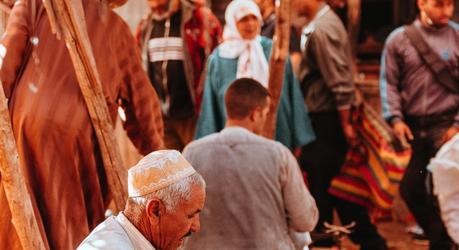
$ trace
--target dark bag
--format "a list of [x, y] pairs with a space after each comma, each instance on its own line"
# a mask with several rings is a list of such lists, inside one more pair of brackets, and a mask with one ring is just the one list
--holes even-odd
[[426, 65], [433, 73], [438, 82], [444, 87], [448, 90], [456, 94], [459, 94], [459, 80], [457, 76], [454, 76], [451, 70], [445, 62], [440, 57], [427, 43], [422, 36], [418, 28], [413, 24], [405, 26], [405, 32], [412, 44], [415, 48]]

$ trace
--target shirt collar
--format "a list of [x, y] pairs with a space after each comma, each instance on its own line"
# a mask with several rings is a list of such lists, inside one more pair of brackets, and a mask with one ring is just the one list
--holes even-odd
[[252, 132], [245, 128], [240, 126], [233, 126], [229, 127], [225, 127], [221, 132], [226, 134], [227, 133], [246, 133], [253, 134]]
[[120, 224], [127, 234], [133, 245], [134, 245], [134, 249], [135, 249], [156, 250], [153, 246], [141, 233], [129, 220], [124, 214], [124, 213], [120, 212], [116, 217], [116, 221]]
[[449, 24], [443, 27], [438, 28], [436, 27], [427, 27], [422, 24], [418, 17], [414, 22], [414, 25], [419, 28], [427, 32], [433, 33], [437, 32], [441, 32], [447, 29], [448, 29]]
[[301, 44], [300, 42], [301, 49], [304, 53], [308, 41], [309, 35], [313, 33], [314, 32], [316, 27], [315, 25], [316, 21], [326, 14], [331, 9], [329, 5], [325, 3], [322, 3], [322, 5], [312, 20], [303, 28], [301, 38]]

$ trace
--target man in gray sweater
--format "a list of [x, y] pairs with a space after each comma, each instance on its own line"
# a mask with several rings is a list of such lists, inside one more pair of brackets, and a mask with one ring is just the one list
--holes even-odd
[[184, 156], [206, 180], [207, 186], [207, 193], [206, 204], [201, 214], [201, 232], [195, 236], [186, 243], [186, 249], [294, 249], [294, 243], [288, 231], [305, 232], [311, 231], [316, 224], [318, 217], [318, 211], [314, 200], [305, 186], [297, 161], [288, 148], [277, 142], [258, 136], [266, 120], [270, 99], [267, 89], [253, 79], [241, 78], [231, 84], [225, 95], [225, 103], [227, 114], [227, 121], [225, 129], [218, 133], [213, 134], [191, 143], [184, 149]]
[[[440, 146], [459, 132], [459, 67], [459, 24], [450, 21], [454, 11], [454, 4], [452, 0], [418, 0], [418, 6], [421, 11], [419, 17], [411, 25], [396, 29], [387, 39], [382, 57], [381, 64], [380, 90], [384, 117], [390, 122], [396, 135], [403, 141], [409, 141], [412, 147], [412, 157], [400, 185], [400, 193], [419, 225], [423, 228], [430, 243], [430, 249], [440, 250], [445, 249], [451, 249], [452, 243], [441, 220], [435, 198], [425, 183], [429, 180], [426, 168], [430, 158], [434, 156]], [[453, 83], [450, 88], [431, 68], [434, 64], [425, 62], [428, 52], [419, 53], [414, 45], [419, 46], [422, 40], [413, 40], [410, 30], [418, 33], [432, 52], [450, 73], [448, 77]]]
[[[316, 137], [315, 141], [303, 147], [300, 161], [302, 166], [307, 173], [311, 192], [316, 200], [320, 213], [319, 222], [315, 231], [316, 235], [321, 236], [326, 230], [324, 222], [333, 223], [333, 208], [336, 210], [342, 224], [347, 225], [355, 221], [356, 225], [350, 236], [351, 240], [355, 243], [360, 245], [361, 250], [387, 250], [386, 243], [371, 220], [367, 208], [356, 203], [333, 196], [328, 193], [332, 180], [340, 173], [340, 169], [346, 162], [346, 155], [349, 149], [359, 144], [359, 139], [351, 121], [351, 108], [355, 100], [355, 89], [353, 76], [351, 48], [348, 35], [344, 26], [339, 18], [324, 0], [293, 0], [295, 14], [309, 19], [308, 25], [303, 28], [302, 37], [302, 60], [300, 66], [299, 79]], [[314, 246], [328, 247], [334, 243], [330, 238], [317, 237]]]

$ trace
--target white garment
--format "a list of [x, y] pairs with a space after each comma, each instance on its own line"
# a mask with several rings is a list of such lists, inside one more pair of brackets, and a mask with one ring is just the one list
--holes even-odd
[[219, 47], [219, 54], [222, 58], [233, 59], [238, 58], [238, 65], [236, 78], [241, 78], [243, 77], [252, 78], [260, 82], [263, 86], [267, 87], [269, 78], [269, 65], [262, 48], [259, 36], [251, 40], [244, 40], [239, 33], [236, 26], [237, 21], [249, 15], [254, 15], [262, 23], [262, 17], [259, 8], [253, 1], [243, 0], [233, 0], [228, 6], [225, 13], [225, 19], [226, 23], [224, 29], [223, 38], [223, 42]]
[[121, 213], [117, 216], [112, 216], [108, 218], [102, 223], [97, 226], [91, 233], [80, 245], [77, 249], [80, 250], [155, 250], [151, 243], [143, 236], [131, 222], [127, 219], [123, 213]]
[[451, 237], [455, 242], [459, 244], [459, 135], [456, 135], [455, 137], [445, 144], [431, 161], [428, 168], [433, 174], [434, 194], [438, 196], [441, 213], [442, 218]]
[[290, 229], [289, 232], [289, 234], [297, 250], [309, 250], [309, 246], [312, 242], [312, 240], [309, 232], [295, 232], [294, 230]]

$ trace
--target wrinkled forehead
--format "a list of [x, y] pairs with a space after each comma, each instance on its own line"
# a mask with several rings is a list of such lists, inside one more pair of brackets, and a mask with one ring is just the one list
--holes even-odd
[[435, 4], [439, 4], [443, 5], [448, 4], [446, 5], [454, 4], [454, 1], [452, 0], [420, 0], [427, 3], [429, 2]]

